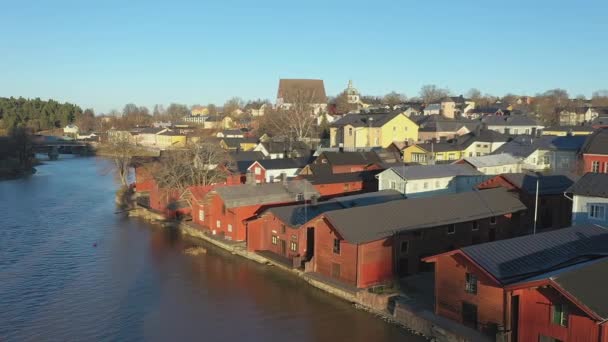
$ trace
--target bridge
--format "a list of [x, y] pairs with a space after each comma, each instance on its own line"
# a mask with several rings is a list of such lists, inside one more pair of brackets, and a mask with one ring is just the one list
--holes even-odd
[[51, 160], [59, 159], [58, 158], [60, 154], [69, 154], [88, 155], [92, 154], [93, 150], [92, 145], [89, 143], [79, 141], [59, 140], [51, 140], [45, 139], [42, 141], [35, 141], [33, 144], [33, 149], [35, 153], [47, 154]]

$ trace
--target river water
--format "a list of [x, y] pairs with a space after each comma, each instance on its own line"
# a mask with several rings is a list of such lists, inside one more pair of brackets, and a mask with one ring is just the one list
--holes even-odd
[[[0, 182], [0, 341], [193, 341], [422, 341], [422, 339], [307, 285], [301, 279], [232, 255], [202, 242], [182, 238], [169, 230], [135, 219], [129, 219], [116, 214], [113, 200], [116, 183], [109, 171], [109, 163], [103, 159], [62, 156], [59, 160], [38, 167], [38, 173], [28, 179]], [[185, 255], [183, 250], [194, 245], [203, 245], [208, 253], [196, 257]]]

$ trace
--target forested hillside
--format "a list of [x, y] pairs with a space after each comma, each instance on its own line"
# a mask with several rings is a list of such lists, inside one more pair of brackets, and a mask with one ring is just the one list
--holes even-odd
[[77, 119], [83, 112], [79, 106], [68, 103], [62, 103], [52, 100], [45, 101], [38, 98], [33, 99], [17, 98], [4, 98], [0, 97], [0, 112], [1, 126], [5, 128], [10, 128], [18, 126], [31, 128], [36, 131], [63, 127]]

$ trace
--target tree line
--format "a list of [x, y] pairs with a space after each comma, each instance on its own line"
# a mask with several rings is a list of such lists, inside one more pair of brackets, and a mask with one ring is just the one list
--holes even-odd
[[59, 128], [74, 122], [74, 120], [82, 115], [83, 111], [79, 106], [69, 103], [60, 103], [54, 100], [41, 100], [40, 98], [28, 99], [22, 97], [16, 98], [13, 97], [7, 98], [0, 97], [0, 112], [1, 126], [6, 129], [10, 129], [14, 127], [23, 127], [28, 128], [34, 131], [38, 131]]

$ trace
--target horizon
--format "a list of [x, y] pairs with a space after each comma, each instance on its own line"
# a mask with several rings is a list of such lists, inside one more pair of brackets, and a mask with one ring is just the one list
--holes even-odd
[[449, 89], [455, 97], [473, 88], [495, 96], [511, 94], [530, 96], [555, 88], [566, 89], [572, 98], [581, 94], [590, 99], [593, 91], [607, 89], [608, 70], [603, 59], [608, 49], [600, 43], [608, 29], [604, 16], [608, 3], [587, 0], [586, 4], [540, 1], [531, 4], [518, 0], [507, 4], [443, 3], [428, 4], [381, 1], [371, 7], [359, 1], [336, 1], [329, 4], [316, 0], [303, 4], [287, 4], [272, 0], [257, 5], [242, 1], [213, 4], [200, 4], [193, 1], [156, 4], [137, 2], [125, 4], [114, 0], [100, 4], [60, 1], [34, 7], [21, 3], [9, 3], [0, 15], [0, 29], [8, 34], [0, 50], [2, 57], [0, 65], [0, 97], [18, 97], [52, 99], [94, 109], [97, 115], [120, 109], [129, 102], [152, 109], [155, 104], [222, 105], [233, 96], [246, 100], [267, 99], [274, 102], [280, 78], [323, 79], [328, 96], [338, 96], [350, 79], [362, 95], [381, 96], [393, 91], [415, 98], [421, 86], [430, 84]]

